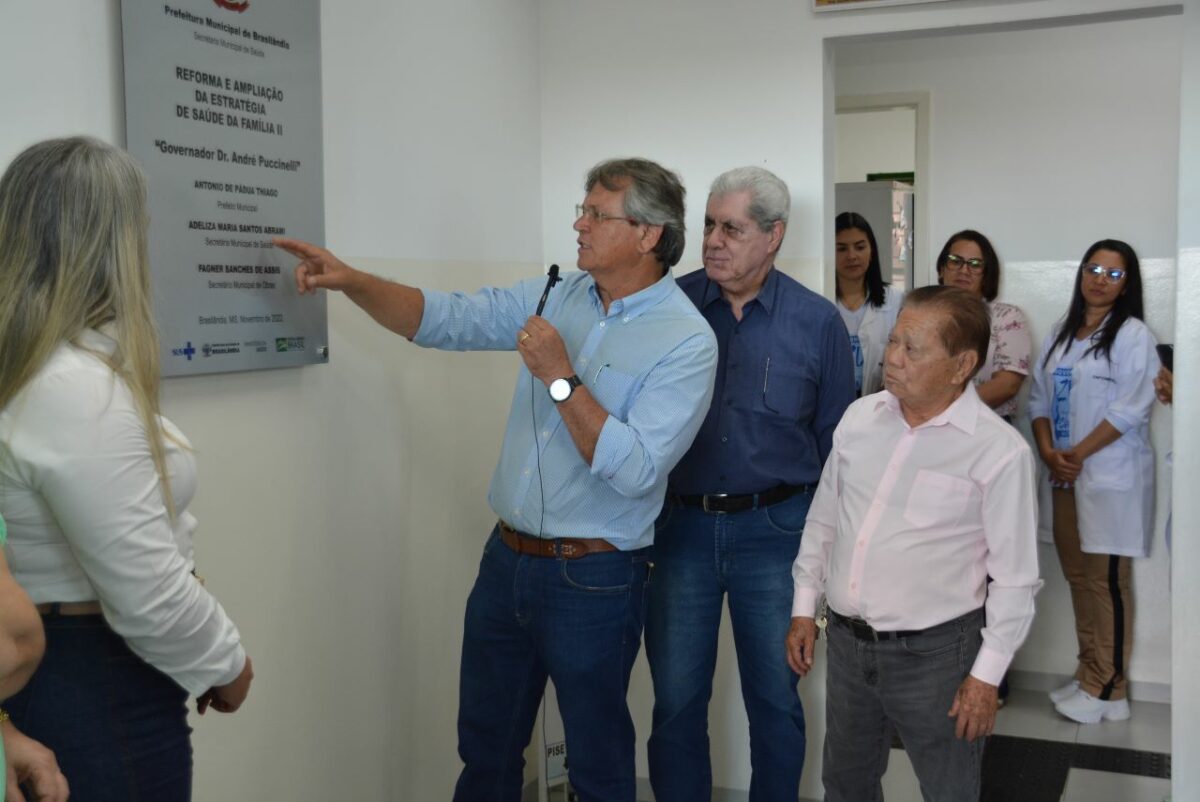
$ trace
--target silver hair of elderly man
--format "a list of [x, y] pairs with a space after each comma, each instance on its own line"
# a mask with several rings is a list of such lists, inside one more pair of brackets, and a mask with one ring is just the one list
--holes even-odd
[[750, 193], [749, 215], [762, 231], [769, 231], [776, 222], [787, 223], [790, 213], [790, 194], [786, 183], [771, 171], [755, 166], [746, 166], [732, 169], [718, 176], [713, 182], [710, 189], [710, 196], [719, 196], [746, 191]]

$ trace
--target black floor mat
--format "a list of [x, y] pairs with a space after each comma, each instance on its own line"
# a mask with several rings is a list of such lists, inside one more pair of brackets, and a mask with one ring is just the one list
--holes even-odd
[[[1168, 779], [1171, 775], [1171, 756], [1167, 754], [1109, 747], [997, 735], [992, 735], [988, 740], [983, 757], [981, 802], [1060, 802], [1070, 769], [1074, 768]], [[893, 738], [893, 747], [903, 749], [898, 738]]]

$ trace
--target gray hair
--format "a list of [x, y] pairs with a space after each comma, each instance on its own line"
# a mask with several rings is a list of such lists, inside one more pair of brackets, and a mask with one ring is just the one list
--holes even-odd
[[775, 222], [782, 222], [786, 225], [790, 212], [790, 195], [786, 183], [775, 174], [763, 168], [755, 166], [745, 166], [730, 170], [718, 176], [713, 182], [710, 189], [710, 196], [720, 196], [744, 191], [750, 194], [749, 214], [762, 231], [770, 231]]
[[589, 171], [585, 184], [586, 191], [591, 191], [597, 183], [610, 191], [625, 190], [623, 214], [642, 224], [662, 226], [663, 230], [655, 250], [655, 256], [665, 271], [677, 263], [682, 255], [685, 243], [685, 190], [677, 174], [652, 161], [638, 158], [608, 160], [600, 163]]

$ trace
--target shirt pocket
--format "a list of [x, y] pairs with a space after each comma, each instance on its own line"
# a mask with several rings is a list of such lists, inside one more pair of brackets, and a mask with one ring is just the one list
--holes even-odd
[[815, 397], [815, 383], [803, 370], [793, 366], [780, 364], [769, 359], [765, 362], [762, 374], [761, 399], [762, 406], [768, 414], [791, 421], [796, 421], [809, 414]]
[[917, 528], [927, 528], [939, 525], [952, 525], [960, 519], [967, 507], [974, 485], [970, 481], [938, 472], [922, 469], [917, 472], [902, 516], [908, 523]]
[[1089, 457], [1084, 462], [1079, 483], [1090, 489], [1100, 489], [1120, 491], [1129, 491], [1133, 485], [1133, 475], [1138, 469], [1135, 463], [1134, 452], [1126, 443], [1122, 437]]
[[611, 415], [623, 422], [627, 422], [628, 413], [638, 382], [635, 376], [614, 369], [606, 365], [599, 368], [588, 385], [589, 390], [601, 406]]

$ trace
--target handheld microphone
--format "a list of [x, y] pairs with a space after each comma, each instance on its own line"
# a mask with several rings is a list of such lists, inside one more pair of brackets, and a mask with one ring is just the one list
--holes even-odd
[[552, 264], [549, 269], [549, 276], [547, 284], [537, 306], [535, 314], [541, 316], [547, 301], [548, 296], [551, 289], [557, 282], [561, 281], [559, 274], [560, 269], [558, 264]]

